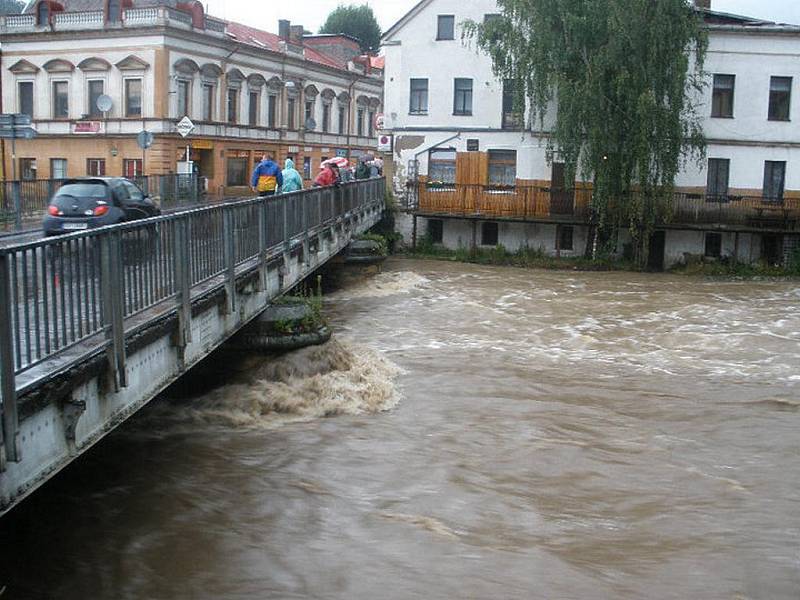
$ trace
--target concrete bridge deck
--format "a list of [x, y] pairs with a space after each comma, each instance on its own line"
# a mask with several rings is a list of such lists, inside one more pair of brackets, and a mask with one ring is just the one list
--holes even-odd
[[206, 207], [149, 220], [0, 248], [0, 389], [2, 393], [2, 428], [0, 432], [0, 516], [109, 432], [259, 314], [278, 296], [291, 288], [347, 246], [353, 237], [367, 230], [380, 220], [384, 204], [384, 179], [372, 179], [330, 188], [319, 188], [286, 195]]

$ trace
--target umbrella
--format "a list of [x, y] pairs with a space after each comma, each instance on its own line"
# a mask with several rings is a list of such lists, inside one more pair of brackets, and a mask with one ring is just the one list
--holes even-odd
[[340, 168], [349, 168], [349, 162], [346, 158], [342, 157], [334, 157], [323, 162], [320, 166], [335, 165]]

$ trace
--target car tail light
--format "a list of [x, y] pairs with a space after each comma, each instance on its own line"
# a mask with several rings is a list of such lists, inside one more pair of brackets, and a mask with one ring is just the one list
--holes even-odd
[[63, 214], [56, 205], [49, 205], [48, 208], [48, 214], [52, 216], [60, 216]]
[[106, 205], [101, 205], [96, 207], [95, 207], [93, 212], [94, 216], [102, 216], [106, 214], [110, 208]]

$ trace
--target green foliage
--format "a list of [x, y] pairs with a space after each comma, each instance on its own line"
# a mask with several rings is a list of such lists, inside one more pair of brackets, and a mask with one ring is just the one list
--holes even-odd
[[377, 51], [380, 45], [381, 30], [370, 5], [364, 4], [359, 6], [355, 5], [340, 5], [329, 14], [326, 21], [320, 30], [321, 34], [346, 34], [358, 39], [361, 49], [364, 53]]
[[4, 15], [21, 14], [27, 4], [24, 1], [20, 0], [0, 0], [0, 15]]
[[377, 250], [376, 254], [382, 256], [387, 256], [389, 253], [388, 243], [386, 237], [380, 234], [376, 233], [366, 233], [361, 235], [356, 239], [363, 241], [371, 241], [376, 243], [379, 245], [379, 249]]
[[473, 249], [462, 247], [456, 250], [450, 250], [438, 245], [432, 244], [429, 237], [425, 236], [418, 241], [416, 249], [411, 252], [412, 256], [420, 258], [432, 258], [484, 265], [504, 266], [558, 270], [602, 271], [625, 270], [639, 270], [633, 262], [607, 257], [592, 260], [582, 257], [565, 257], [559, 258], [547, 255], [543, 248], [525, 248], [513, 253], [501, 245], [491, 248], [479, 248]]
[[[677, 174], [686, 161], [703, 159], [705, 143], [696, 106], [703, 86], [703, 68], [707, 39], [701, 20], [685, 0], [497, 0], [502, 16], [480, 23], [466, 22], [465, 35], [491, 56], [497, 77], [515, 81], [515, 111], [529, 105], [528, 125], [552, 131], [548, 155], [565, 163], [569, 181], [579, 173], [594, 184], [594, 207], [598, 226], [604, 231], [627, 225], [638, 242], [638, 257], [646, 259], [648, 239], [659, 217], [663, 214]], [[553, 115], [553, 102], [557, 100], [557, 109]]]

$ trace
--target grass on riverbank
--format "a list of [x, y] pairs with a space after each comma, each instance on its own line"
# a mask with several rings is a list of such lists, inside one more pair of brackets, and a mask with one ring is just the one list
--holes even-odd
[[524, 268], [533, 268], [553, 270], [606, 271], [627, 271], [638, 270], [633, 262], [607, 257], [600, 258], [593, 260], [581, 256], [575, 257], [563, 257], [559, 258], [548, 255], [541, 249], [534, 249], [526, 248], [516, 252], [510, 252], [501, 245], [496, 247], [471, 249], [463, 248], [456, 250], [451, 250], [430, 243], [423, 239], [414, 250], [409, 250], [408, 255], [417, 258], [431, 258], [483, 265], [506, 266]]
[[[643, 270], [633, 261], [612, 257], [602, 257], [593, 260], [583, 257], [556, 257], [548, 255], [541, 249], [523, 249], [517, 252], [510, 252], [502, 246], [487, 248], [449, 250], [423, 238], [414, 250], [408, 250], [407, 255], [416, 258], [428, 258], [484, 265], [505, 266], [553, 270], [594, 271], [631, 271], [638, 272]], [[761, 264], [752, 265], [727, 261], [704, 262], [700, 260], [672, 268], [668, 272], [680, 275], [725, 278], [800, 278], [800, 253], [796, 253], [790, 259], [788, 267], [778, 267]]]

